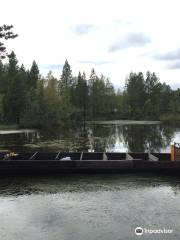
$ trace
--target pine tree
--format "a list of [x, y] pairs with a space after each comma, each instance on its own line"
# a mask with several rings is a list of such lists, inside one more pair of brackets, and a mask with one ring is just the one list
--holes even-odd
[[64, 65], [63, 68], [61, 77], [59, 83], [59, 92], [61, 93], [65, 91], [69, 91], [72, 86], [73, 86], [73, 82], [72, 71], [70, 66], [67, 60], [66, 60]]
[[[12, 25], [2, 25], [4, 26], [0, 26], [0, 39], [8, 40], [9, 39], [13, 39], [17, 37], [18, 35], [13, 33], [11, 30], [13, 27]], [[5, 58], [7, 55], [6, 48], [3, 42], [0, 42], [0, 60]]]
[[39, 69], [37, 64], [34, 60], [31, 67], [31, 68], [29, 72], [28, 83], [30, 87], [30, 88], [34, 88], [34, 90], [37, 86], [37, 84], [39, 77]]
[[53, 77], [52, 72], [49, 72], [46, 79], [46, 86], [44, 90], [45, 110], [46, 108], [45, 118], [43, 124], [48, 125], [55, 125], [59, 124], [60, 120], [60, 96], [58, 95], [57, 86], [57, 79]]
[[128, 110], [129, 117], [132, 119], [141, 119], [143, 116], [144, 105], [145, 99], [145, 88], [144, 77], [141, 71], [138, 74], [131, 72], [126, 82], [125, 91], [126, 107]]
[[4, 88], [5, 92], [4, 99], [3, 107], [4, 105], [4, 116], [6, 121], [9, 122], [13, 122], [15, 121], [15, 117], [13, 111], [12, 98], [13, 100], [12, 94], [14, 93], [15, 89], [13, 89], [15, 81], [17, 80], [17, 76], [19, 68], [18, 67], [18, 62], [15, 53], [12, 51], [10, 55], [8, 56], [9, 60], [6, 71], [7, 71], [6, 76], [6, 81], [3, 83], [5, 83]]
[[1, 60], [0, 61], [0, 94], [3, 94], [5, 91], [5, 69], [3, 64]]
[[16, 57], [16, 55], [13, 50], [10, 55], [8, 55], [9, 60], [8, 69], [8, 75], [11, 79], [12, 78], [17, 74], [18, 70], [18, 61]]
[[[19, 69], [19, 71], [10, 79], [10, 83], [7, 94], [6, 93], [5, 100], [5, 113], [6, 119], [8, 122], [20, 124], [20, 121], [23, 116], [27, 99], [26, 98], [26, 74], [24, 66], [22, 65]], [[13, 64], [13, 68], [15, 67]]]
[[85, 73], [82, 74], [79, 72], [76, 82], [76, 83], [73, 94], [73, 102], [76, 106], [78, 110], [78, 118], [80, 119], [84, 119], [86, 114], [87, 102], [87, 95], [88, 93], [86, 77]]
[[95, 114], [95, 110], [96, 104], [95, 100], [96, 96], [94, 95], [96, 95], [95, 88], [95, 83], [97, 79], [97, 76], [95, 72], [95, 71], [94, 67], [91, 71], [89, 81], [88, 79], [89, 95], [89, 114], [92, 118], [93, 119]]
[[145, 85], [146, 99], [144, 107], [145, 112], [145, 116], [146, 115], [151, 118], [157, 119], [160, 114], [160, 104], [161, 90], [162, 86], [158, 78], [155, 73], [150, 73], [149, 70], [146, 74]]

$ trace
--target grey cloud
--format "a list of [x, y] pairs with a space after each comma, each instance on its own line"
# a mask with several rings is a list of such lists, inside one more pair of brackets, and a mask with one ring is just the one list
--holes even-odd
[[119, 50], [126, 49], [132, 47], [141, 47], [151, 42], [150, 38], [142, 33], [129, 33], [122, 38], [112, 44], [109, 48], [109, 52], [114, 52]]
[[174, 63], [167, 65], [168, 70], [169, 69], [179, 69], [180, 71], [180, 61]]
[[154, 55], [154, 59], [159, 60], [178, 60], [179, 59], [180, 61], [180, 49], [179, 49], [175, 51], [169, 52], [162, 54], [158, 54]]
[[180, 88], [180, 84], [179, 83], [175, 83], [170, 85], [173, 90], [178, 90], [176, 89]]
[[62, 69], [64, 64], [51, 64], [49, 65], [42, 65], [41, 67], [44, 69], [57, 70]]
[[83, 60], [85, 61], [80, 61], [80, 63], [87, 64], [101, 65], [105, 64], [112, 63], [112, 61], [93, 61]]
[[90, 24], [80, 24], [82, 25], [77, 25], [72, 27], [72, 29], [76, 34], [81, 35], [89, 33], [88, 32], [94, 28], [95, 28], [95, 26]]
[[120, 25], [129, 25], [132, 24], [128, 21], [122, 20], [123, 19], [118, 19], [114, 21], [115, 24]]

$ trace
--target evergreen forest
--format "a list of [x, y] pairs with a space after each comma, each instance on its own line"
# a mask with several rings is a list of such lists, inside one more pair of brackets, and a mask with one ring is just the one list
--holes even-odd
[[[40, 127], [56, 125], [61, 125], [68, 122], [83, 122], [93, 120], [107, 120], [118, 119], [141, 120], [162, 120], [167, 121], [180, 119], [180, 89], [172, 90], [170, 86], [160, 80], [154, 72], [147, 71], [146, 74], [131, 72], [126, 80], [123, 89], [115, 89], [109, 78], [103, 75], [97, 76], [95, 69], [93, 69], [88, 77], [85, 72], [79, 72], [78, 76], [73, 75], [69, 62], [66, 60], [58, 78], [54, 77], [50, 70], [46, 77], [40, 74], [38, 64], [34, 60], [30, 69], [26, 69], [24, 65], [19, 66], [17, 56], [13, 51], [9, 54], [6, 53], [6, 49], [3, 43], [0, 43], [0, 124], [16, 124], [21, 127]], [[12, 26], [3, 25], [0, 29], [0, 38], [8, 39], [18, 37], [10, 31]]]

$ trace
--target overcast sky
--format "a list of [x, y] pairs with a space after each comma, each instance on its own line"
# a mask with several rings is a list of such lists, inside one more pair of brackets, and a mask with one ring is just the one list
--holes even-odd
[[140, 71], [145, 72], [148, 70], [156, 72], [161, 81], [169, 84], [173, 87], [180, 87], [180, 13], [179, 15], [180, 4], [180, 0], [73, 0], [4, 0], [0, 0], [1, 13], [0, 16], [0, 25], [7, 24], [14, 24], [14, 31], [20, 35], [17, 39], [7, 41], [8, 50], [14, 50], [20, 62], [25, 64], [29, 68], [33, 60], [36, 60], [42, 73], [45, 74], [51, 69], [56, 77], [61, 75], [62, 66], [67, 58], [71, 66], [74, 75], [77, 75], [79, 70], [89, 73], [93, 66], [98, 74], [102, 73], [111, 79], [116, 86], [123, 86], [126, 78], [130, 71]]

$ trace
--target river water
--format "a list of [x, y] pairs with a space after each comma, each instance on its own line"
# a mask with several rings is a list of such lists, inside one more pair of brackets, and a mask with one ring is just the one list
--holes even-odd
[[29, 152], [40, 151], [94, 151], [98, 152], [102, 151], [125, 152], [129, 151], [136, 152], [144, 152], [148, 151], [157, 152], [170, 152], [170, 144], [173, 142], [180, 142], [180, 125], [175, 125], [161, 124], [157, 122], [117, 121], [111, 121], [109, 122], [99, 122], [87, 124], [85, 129], [82, 125], [69, 126], [65, 126], [61, 128], [56, 127], [37, 130], [4, 131], [0, 131], [0, 149], [9, 149], [17, 151], [31, 151]]
[[[160, 239], [170, 239], [175, 240], [180, 239], [180, 176], [174, 176], [146, 174], [117, 174], [81, 175], [75, 174], [73, 175], [35, 176], [18, 176], [0, 177], [0, 240], [103, 240]], [[155, 151], [168, 152], [171, 142], [179, 140], [180, 127], [176, 126], [172, 126], [159, 124], [130, 123], [126, 124], [124, 123], [98, 124], [89, 124], [85, 131], [78, 127], [63, 129], [53, 129], [37, 131], [7, 132], [1, 132], [0, 137], [1, 148], [6, 148], [19, 151], [33, 151], [37, 150], [50, 151], [58, 150], [65, 151], [139, 151]], [[140, 237], [135, 235], [134, 231], [136, 227], [140, 227], [151, 230], [170, 230], [171, 233], [145, 233]]]
[[95, 240], [99, 239], [104, 240], [123, 240], [140, 239], [134, 232], [136, 227], [140, 227], [148, 229], [163, 229], [172, 230], [172, 233], [156, 234], [152, 234], [144, 233], [141, 239], [169, 239], [176, 240], [180, 239], [180, 177], [168, 176], [126, 174], [120, 175], [70, 175], [31, 177], [18, 177], [1, 178], [0, 185], [0, 240], [72, 240], [76, 239], [81, 240]]

